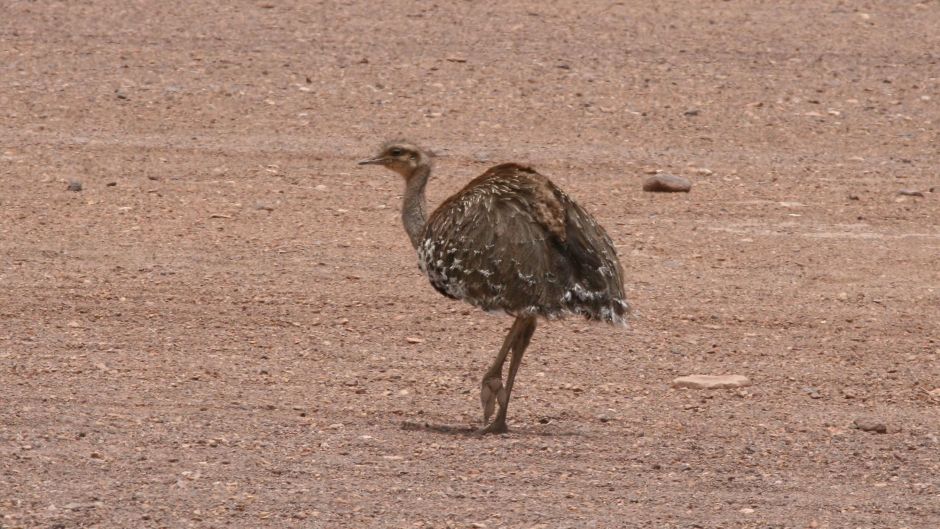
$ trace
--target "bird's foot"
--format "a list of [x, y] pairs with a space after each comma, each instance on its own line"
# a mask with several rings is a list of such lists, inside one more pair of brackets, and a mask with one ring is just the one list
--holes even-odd
[[500, 420], [498, 417], [495, 421], [476, 431], [476, 435], [499, 434], [504, 434], [508, 432], [508, 427], [507, 427], [505, 419]]
[[484, 424], [489, 423], [489, 420], [495, 410], [497, 401], [501, 407], [505, 407], [508, 401], [508, 395], [504, 387], [501, 379], [496, 377], [484, 378], [481, 385], [480, 399], [483, 408]]

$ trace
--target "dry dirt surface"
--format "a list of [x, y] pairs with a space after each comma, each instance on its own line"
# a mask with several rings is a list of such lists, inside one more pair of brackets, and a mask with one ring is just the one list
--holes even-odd
[[[306, 527], [311, 528], [937, 528], [940, 524], [940, 13], [939, 1], [477, 2], [6, 1], [0, 15], [0, 528]], [[507, 435], [478, 438], [466, 433], [480, 422], [479, 381], [511, 322], [439, 296], [421, 275], [399, 219], [402, 184], [394, 173], [354, 164], [392, 136], [411, 137], [439, 154], [429, 193], [434, 204], [495, 162], [529, 162], [579, 200], [607, 227], [620, 252], [635, 313], [629, 330], [571, 320], [540, 325], [517, 378]], [[750, 387], [709, 390], [671, 387], [672, 379], [689, 374], [748, 376]], [[656, 170], [689, 178], [695, 184], [689, 194], [644, 194], [641, 183]]]

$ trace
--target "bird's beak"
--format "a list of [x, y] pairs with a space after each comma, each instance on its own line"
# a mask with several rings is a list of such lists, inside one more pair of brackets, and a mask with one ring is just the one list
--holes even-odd
[[385, 158], [381, 156], [373, 158], [362, 160], [358, 162], [358, 165], [371, 165], [369, 164], [380, 165], [385, 162]]

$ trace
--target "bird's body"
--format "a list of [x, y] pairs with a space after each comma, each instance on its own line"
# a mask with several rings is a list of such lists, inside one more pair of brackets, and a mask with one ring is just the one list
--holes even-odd
[[[594, 218], [543, 175], [528, 167], [511, 163], [494, 166], [446, 200], [427, 218], [424, 190], [431, 171], [431, 155], [408, 142], [394, 141], [384, 145], [380, 156], [360, 163], [383, 165], [405, 176], [406, 188], [402, 213], [404, 226], [418, 254], [420, 267], [436, 290], [448, 297], [462, 300], [488, 311], [501, 311], [515, 316], [516, 320], [499, 353], [482, 380], [481, 398], [486, 423], [499, 402], [500, 410], [495, 420], [483, 429], [483, 433], [506, 432], [506, 412], [515, 375], [539, 317], [554, 319], [570, 313], [609, 323], [622, 324], [629, 309], [623, 290], [622, 270], [610, 238]], [[513, 354], [506, 383], [502, 383], [502, 366], [509, 352]]]
[[441, 204], [428, 218], [417, 249], [420, 265], [435, 289], [446, 296], [464, 301], [488, 311], [503, 311], [514, 316], [531, 315], [554, 319], [566, 314], [579, 314], [594, 320], [621, 323], [626, 312], [620, 268], [612, 242], [595, 220], [547, 178], [530, 168], [515, 164], [503, 164], [491, 168]]

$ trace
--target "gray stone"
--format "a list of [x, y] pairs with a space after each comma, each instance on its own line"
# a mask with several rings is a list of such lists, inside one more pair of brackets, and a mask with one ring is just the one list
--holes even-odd
[[673, 380], [672, 385], [677, 388], [706, 389], [722, 389], [743, 387], [750, 385], [750, 381], [747, 377], [740, 375], [691, 375], [680, 377]]
[[861, 417], [854, 420], [854, 427], [863, 431], [882, 434], [888, 433], [888, 427], [886, 423], [876, 418], [868, 417]]
[[692, 186], [692, 182], [685, 178], [668, 174], [658, 174], [648, 178], [643, 185], [643, 190], [649, 192], [689, 192]]

